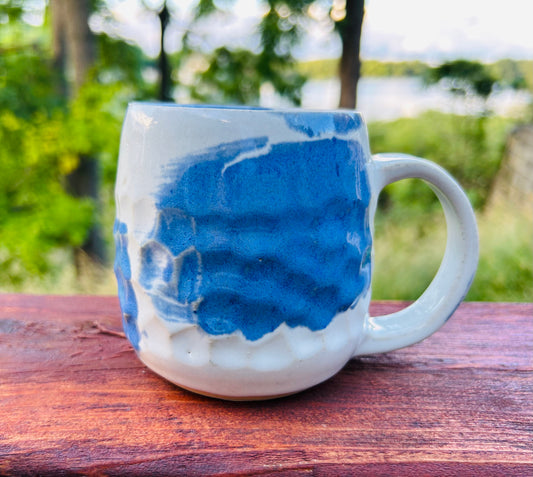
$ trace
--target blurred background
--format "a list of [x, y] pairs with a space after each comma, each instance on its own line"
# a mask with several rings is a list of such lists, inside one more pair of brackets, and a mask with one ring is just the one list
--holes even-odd
[[[269, 107], [299, 106], [312, 109], [357, 108], [367, 119], [372, 152], [405, 152], [433, 160], [451, 172], [465, 188], [475, 208], [482, 240], [479, 270], [467, 300], [531, 301], [533, 297], [533, 35], [531, 31], [533, 4], [523, 1], [450, 0], [442, 3], [419, 0], [139, 0], [0, 0], [0, 292], [114, 294], [112, 225], [114, 218], [113, 193], [121, 126], [128, 101], [155, 100], [194, 103], [259, 105]], [[382, 195], [376, 223], [376, 256], [373, 299], [414, 299], [426, 288], [439, 265], [445, 246], [445, 222], [439, 203], [429, 188], [415, 179], [388, 186]]]

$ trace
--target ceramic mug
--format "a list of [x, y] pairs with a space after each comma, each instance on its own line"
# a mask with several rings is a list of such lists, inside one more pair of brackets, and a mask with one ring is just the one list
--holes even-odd
[[[472, 209], [462, 189], [442, 168], [428, 161], [404, 155], [370, 155], [366, 126], [360, 114], [353, 111], [274, 110], [211, 106], [184, 106], [156, 103], [131, 103], [128, 108], [122, 132], [116, 187], [115, 268], [125, 333], [142, 361], [153, 371], [182, 387], [207, 395], [237, 400], [269, 398], [294, 393], [326, 380], [340, 370], [351, 357], [402, 348], [428, 337], [447, 321], [465, 295], [474, 276], [478, 255], [477, 227]], [[372, 230], [378, 195], [385, 185], [404, 178], [422, 178], [434, 189], [444, 208], [448, 228], [447, 245], [442, 263], [430, 286], [416, 302], [395, 314], [372, 317], [368, 315], [372, 265]]]

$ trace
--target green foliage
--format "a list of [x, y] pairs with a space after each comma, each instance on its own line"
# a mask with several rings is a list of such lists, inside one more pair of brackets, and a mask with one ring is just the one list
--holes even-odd
[[0, 0], [0, 22], [5, 24], [14, 22], [19, 20], [24, 12], [23, 5], [23, 0]]
[[[429, 284], [436, 272], [443, 256], [446, 230], [443, 214], [432, 215], [431, 220], [425, 220], [420, 217], [406, 217], [402, 221], [392, 220], [390, 216], [382, 212], [377, 216], [375, 239], [375, 264], [372, 286], [374, 299], [416, 300]], [[480, 258], [477, 273], [466, 299], [474, 301], [530, 301], [533, 294], [533, 248], [530, 240], [533, 235], [533, 219], [529, 212], [513, 206], [508, 208], [496, 208], [488, 213], [478, 214], [478, 224], [480, 236]]]
[[516, 89], [527, 89], [533, 92], [533, 60], [519, 60], [503, 59], [491, 64], [487, 65], [487, 69], [491, 75], [498, 79], [499, 84], [504, 87], [510, 87]]
[[[2, 45], [4, 50], [0, 58], [0, 173], [0, 282], [18, 284], [30, 277], [53, 274], [58, 268], [54, 260], [58, 250], [68, 251], [84, 242], [89, 227], [98, 218], [95, 205], [90, 200], [74, 198], [66, 192], [67, 177], [77, 167], [80, 155], [87, 155], [99, 159], [106, 184], [114, 182], [120, 127], [126, 102], [132, 95], [134, 78], [123, 73], [125, 66], [118, 61], [112, 61], [111, 54], [125, 58], [130, 45], [108, 49], [108, 55], [102, 58], [98, 73], [107, 78], [106, 84], [96, 81], [88, 82], [73, 101], [67, 102], [58, 89], [58, 76], [52, 67], [51, 53], [45, 43], [31, 45], [11, 44], [4, 34]], [[19, 23], [8, 28], [23, 30], [30, 28], [40, 31], [46, 27], [30, 27], [14, 17]], [[32, 38], [39, 38], [41, 34], [34, 34]], [[12, 8], [17, 2], [9, 2]]]
[[66, 193], [64, 186], [68, 175], [77, 166], [80, 155], [84, 154], [100, 159], [105, 178], [109, 184], [114, 181], [123, 103], [117, 87], [87, 84], [67, 110], [57, 109], [50, 113], [36, 112], [27, 118], [17, 116], [6, 108], [0, 109], [0, 166], [2, 170], [0, 177], [0, 266], [2, 281], [20, 282], [27, 275], [50, 273], [54, 265], [50, 259], [51, 252], [60, 248], [68, 248], [80, 246], [84, 240], [88, 229], [95, 217], [92, 201], [76, 199]]
[[249, 51], [244, 49], [232, 50], [222, 47], [215, 50], [208, 60], [210, 66], [198, 75], [199, 79], [197, 86], [191, 89], [192, 98], [204, 103], [221, 104], [227, 103], [257, 105], [259, 101], [259, 97], [262, 80], [257, 68], [257, 57]]
[[216, 12], [217, 8], [213, 0], [199, 0], [197, 5], [195, 9], [195, 20], [212, 14]]
[[374, 60], [363, 60], [361, 74], [365, 77], [404, 77], [423, 76], [428, 71], [428, 66], [424, 63], [420, 61], [385, 62]]
[[[219, 47], [212, 52], [206, 53], [194, 48], [187, 33], [184, 38], [182, 51], [174, 57], [178, 67], [192, 57], [201, 55], [207, 67], [197, 71], [193, 82], [184, 85], [193, 99], [206, 103], [221, 104], [225, 103], [258, 105], [261, 85], [269, 82], [278, 94], [298, 106], [301, 102], [301, 89], [307, 78], [296, 69], [296, 63], [290, 52], [302, 36], [301, 19], [306, 16], [306, 9], [313, 0], [265, 0], [268, 10], [257, 27], [260, 40], [259, 52], [241, 48]], [[195, 16], [196, 21], [223, 12], [218, 3], [211, 0], [201, 0], [197, 6]], [[194, 24], [189, 27], [194, 29]]]
[[114, 179], [121, 119], [111, 111], [99, 107], [99, 103], [107, 100], [106, 96], [113, 92], [89, 84], [67, 111], [56, 110], [51, 116], [38, 112], [28, 119], [21, 118], [6, 110], [0, 111], [0, 166], [2, 170], [0, 177], [0, 266], [2, 281], [20, 282], [28, 273], [32, 275], [53, 272], [54, 265], [50, 259], [51, 252], [61, 248], [67, 249], [81, 245], [92, 222], [96, 217], [93, 203], [87, 199], [75, 199], [64, 190], [67, 175], [77, 166], [81, 153], [99, 158], [107, 183], [112, 183]]
[[480, 62], [460, 59], [444, 63], [434, 68], [429, 69], [425, 77], [426, 81], [430, 84], [445, 81], [451, 93], [467, 96], [477, 95], [485, 99], [490, 95], [496, 82], [496, 78], [492, 76], [488, 68]]
[[338, 73], [338, 59], [321, 59], [319, 60], [312, 60], [300, 62], [297, 65], [297, 70], [307, 78], [315, 80], [322, 80], [334, 78]]
[[[156, 83], [146, 82], [143, 72], [154, 67], [154, 60], [146, 57], [138, 47], [103, 34], [97, 36], [98, 59], [90, 78], [74, 100], [66, 100], [58, 90], [58, 79], [53, 70], [48, 26], [34, 27], [23, 22], [24, 13], [43, 4], [18, 0], [0, 0], [0, 238], [0, 286], [4, 289], [57, 291], [56, 284], [62, 282], [62, 292], [81, 291], [73, 282], [72, 249], [83, 243], [90, 225], [97, 220], [105, 222], [109, 240], [113, 215], [112, 192], [117, 163], [120, 129], [128, 100], [155, 97]], [[480, 216], [481, 256], [479, 271], [468, 298], [480, 300], [529, 300], [533, 293], [531, 235], [533, 227], [530, 216], [482, 212], [501, 158], [506, 134], [513, 125], [513, 120], [494, 117], [455, 116], [431, 112], [416, 118], [374, 123], [369, 126], [372, 152], [401, 151], [433, 160], [449, 170], [467, 190]], [[226, 16], [234, 5], [234, 0], [199, 0], [193, 20], [184, 36], [182, 51], [172, 56], [171, 60], [178, 86], [188, 92], [192, 98], [202, 102], [258, 104], [261, 85], [269, 82], [278, 93], [298, 105], [305, 77], [328, 78], [337, 74], [337, 59], [296, 65], [290, 51], [301, 37], [301, 29], [311, 0], [262, 0], [267, 9], [258, 26], [258, 46], [251, 50], [223, 46], [212, 52], [204, 50], [190, 38], [196, 24], [213, 15]], [[443, 252], [445, 230], [440, 206], [431, 190], [419, 180], [397, 182], [387, 188], [381, 198], [382, 207], [376, 221], [376, 273], [374, 283], [374, 298], [415, 299], [427, 285], [436, 271]], [[98, 159], [103, 185], [101, 191], [103, 209], [100, 213], [93, 202], [74, 198], [66, 192], [67, 177], [77, 166], [81, 154]], [[503, 60], [486, 66], [486, 73], [504, 86], [533, 88], [533, 62]], [[420, 62], [383, 63], [366, 60], [363, 64], [363, 76], [399, 76], [422, 75], [428, 67]], [[180, 81], [181, 71], [195, 64], [191, 81]], [[100, 12], [107, 8], [105, 2], [93, 0], [93, 8]], [[480, 71], [475, 67], [469, 71], [469, 79]], [[35, 280], [45, 275], [49, 282]]]
[[0, 114], [0, 162], [2, 170], [0, 177], [0, 265], [2, 280], [19, 281], [29, 274], [42, 274], [50, 271], [49, 252], [58, 247], [79, 246], [92, 219], [92, 203], [76, 200], [66, 194], [61, 184], [62, 179], [76, 164], [77, 159], [71, 152], [69, 138], [65, 133], [62, 116], [50, 118], [38, 113], [30, 120], [21, 119], [4, 109]]
[[[490, 191], [491, 185], [500, 164], [507, 134], [514, 125], [514, 120], [497, 117], [481, 117], [452, 115], [436, 112], [427, 112], [415, 118], [404, 118], [389, 122], [373, 122], [369, 128], [371, 149], [374, 153], [396, 151], [430, 159], [448, 170], [468, 192], [469, 197], [477, 209], [483, 207]], [[437, 200], [427, 188], [419, 182], [402, 182], [392, 185], [384, 199], [389, 196], [392, 201], [403, 206], [420, 203], [429, 204], [432, 208], [438, 205]]]
[[[508, 208], [487, 209], [486, 202], [500, 163], [507, 135], [516, 120], [506, 118], [488, 117], [457, 116], [429, 111], [417, 118], [405, 118], [390, 122], [377, 122], [369, 125], [372, 152], [400, 151], [433, 160], [452, 173], [465, 189], [477, 211], [480, 240], [480, 260], [477, 273], [467, 299], [489, 301], [529, 301], [533, 295], [533, 249], [531, 241], [533, 234], [533, 216], [514, 204], [509, 204]], [[388, 299], [414, 300], [424, 291], [437, 271], [444, 252], [446, 226], [440, 204], [431, 189], [423, 181], [410, 179], [397, 182], [386, 187], [380, 198], [380, 208], [376, 218], [375, 244], [376, 258], [373, 282], [373, 299]], [[479, 134], [479, 121], [483, 121], [484, 135]]]
[[47, 111], [54, 107], [61, 106], [65, 102], [56, 94], [55, 87], [57, 77], [51, 68], [51, 63], [46, 54], [39, 46], [28, 48], [13, 48], [0, 55], [0, 108], [8, 110], [19, 116], [27, 118], [37, 111]]
[[523, 301], [530, 302], [533, 296], [533, 248], [532, 244], [533, 230], [533, 218], [530, 211], [510, 204], [508, 208], [498, 207], [479, 217], [478, 223], [480, 232], [480, 259], [477, 273], [467, 299], [477, 301]]
[[[500, 87], [510, 87], [516, 89], [527, 89], [533, 92], [533, 60], [521, 60], [503, 59], [490, 64], [483, 65], [490, 76], [495, 79]], [[425, 77], [429, 76], [430, 66], [420, 61], [387, 62], [375, 60], [362, 60], [361, 77]], [[298, 70], [307, 77], [317, 80], [335, 78], [338, 72], [338, 59], [322, 59], [302, 62], [298, 64]]]
[[[362, 60], [361, 69], [361, 77], [406, 77], [421, 76], [425, 75], [429, 68], [429, 66], [420, 61], [387, 62], [375, 60]], [[298, 63], [298, 70], [307, 77], [318, 80], [334, 78], [338, 73], [338, 59], [321, 59], [302, 62]]]
[[[145, 80], [142, 73], [155, 61], [147, 58], [138, 47], [104, 34], [97, 35], [98, 59], [86, 83], [73, 100], [67, 100], [61, 91], [62, 79], [53, 67], [48, 17], [42, 26], [34, 27], [24, 22], [24, 14], [33, 9], [43, 9], [43, 4], [10, 0], [0, 0], [0, 49], [0, 163], [0, 282], [20, 283], [29, 276], [41, 276], [56, 271], [55, 256], [65, 260], [65, 253], [83, 243], [92, 223], [103, 220], [108, 221], [112, 210], [112, 189], [115, 177], [121, 124], [127, 102], [132, 99], [144, 99], [155, 96], [156, 85]], [[205, 52], [193, 47], [186, 32], [183, 41], [183, 51], [174, 56], [177, 69], [187, 61], [200, 57], [208, 67], [198, 70], [193, 83], [188, 86], [194, 99], [220, 103], [258, 103], [260, 86], [269, 81], [280, 94], [298, 105], [304, 77], [295, 71], [291, 50], [301, 35], [300, 21], [310, 0], [267, 0], [268, 10], [258, 27], [261, 45], [260, 51], [221, 48], [213, 52]], [[76, 199], [66, 192], [69, 174], [78, 166], [80, 155], [98, 159], [102, 180], [103, 213], [89, 200]], [[191, 27], [208, 16], [222, 13], [233, 1], [200, 0]], [[100, 11], [105, 18], [111, 19], [105, 3], [95, 0], [92, 4], [93, 11]]]
[[[377, 300], [381, 299], [392, 300], [416, 300], [427, 287], [436, 273], [444, 252], [445, 237], [446, 229], [442, 212], [435, 210], [430, 213], [422, 207], [424, 198], [420, 197], [416, 208], [420, 213], [414, 213], [412, 207], [394, 203], [395, 209], [401, 213], [393, 214], [380, 208], [376, 216], [374, 239], [374, 263], [372, 281], [372, 298]], [[430, 187], [424, 186], [431, 193]]]
[[149, 65], [149, 62], [139, 47], [127, 43], [121, 40], [109, 37], [108, 35], [102, 34], [97, 35], [98, 56], [98, 63], [95, 70], [98, 74], [100, 81], [104, 83], [115, 83], [120, 82], [129, 86], [141, 92], [144, 91], [147, 86], [142, 76], [143, 69]]

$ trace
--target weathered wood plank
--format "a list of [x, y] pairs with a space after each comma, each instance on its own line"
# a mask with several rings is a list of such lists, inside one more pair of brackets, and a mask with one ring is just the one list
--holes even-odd
[[[145, 368], [136, 358], [130, 345], [121, 335], [118, 300], [108, 297], [67, 297], [0, 295], [0, 474], [205, 475], [257, 474], [370, 475], [481, 475], [531, 475], [533, 471], [533, 414], [531, 402], [533, 379], [531, 356], [533, 304], [464, 303], [443, 329], [421, 344], [396, 352], [353, 360], [333, 379], [306, 392], [279, 400], [249, 403], [224, 402], [191, 394], [171, 385]], [[402, 303], [373, 303], [372, 312], [378, 314], [398, 310]]]

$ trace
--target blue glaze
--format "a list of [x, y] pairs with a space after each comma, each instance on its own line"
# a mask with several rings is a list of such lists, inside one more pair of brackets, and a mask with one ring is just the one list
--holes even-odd
[[194, 251], [184, 254], [181, 265], [177, 290], [178, 292], [177, 301], [181, 303], [191, 303], [199, 298], [198, 291], [200, 272], [200, 264], [197, 252]]
[[142, 249], [143, 267], [143, 272], [140, 278], [140, 284], [146, 289], [151, 289], [153, 284], [160, 276], [163, 282], [168, 284], [172, 278], [174, 265], [172, 253], [165, 247], [163, 242], [160, 238], [161, 242], [151, 241], [145, 244]]
[[[290, 327], [305, 326], [312, 330], [324, 329], [337, 313], [347, 310], [369, 287], [371, 238], [368, 220], [369, 189], [364, 153], [358, 141], [333, 138], [270, 144], [265, 136], [220, 145], [178, 160], [161, 172], [167, 180], [156, 193], [156, 204], [159, 215], [147, 242], [141, 248], [140, 284], [146, 289], [161, 317], [169, 321], [199, 324], [207, 333], [218, 335], [240, 330], [248, 340], [257, 340], [284, 322]], [[356, 121], [333, 119], [334, 115], [317, 114], [316, 119], [308, 112], [304, 115], [313, 139], [325, 132], [345, 132], [359, 127]], [[299, 114], [291, 114], [293, 124], [299, 125]], [[324, 115], [328, 118], [326, 123], [318, 122]], [[353, 119], [352, 115], [340, 116]]]
[[137, 326], [137, 320], [138, 310], [136, 297], [131, 282], [131, 270], [127, 247], [128, 242], [127, 237], [127, 225], [117, 220], [114, 225], [114, 234], [116, 250], [115, 255], [114, 269], [117, 280], [118, 288], [118, 294], [121, 308], [124, 332], [135, 349], [139, 350], [139, 332]]
[[344, 135], [355, 131], [361, 127], [362, 123], [361, 117], [357, 114], [345, 113], [339, 112], [335, 114], [326, 114], [322, 112], [299, 112], [301, 113], [282, 114], [287, 125], [292, 129], [300, 132], [311, 138], [318, 137], [327, 134], [340, 134]]

